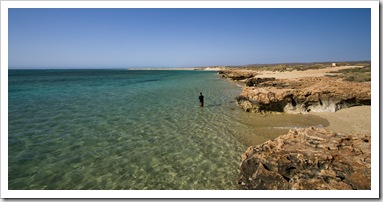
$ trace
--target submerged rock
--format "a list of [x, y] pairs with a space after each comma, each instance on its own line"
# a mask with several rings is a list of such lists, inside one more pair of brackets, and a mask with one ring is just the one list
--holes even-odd
[[242, 161], [240, 165], [240, 176], [238, 180], [238, 185], [240, 189], [246, 189], [299, 190], [338, 190], [371, 189], [371, 162], [370, 135], [350, 135], [339, 133], [335, 133], [322, 128], [308, 128], [304, 129], [292, 129], [287, 134], [266, 142], [258, 146], [250, 146], [242, 156]]
[[264, 113], [272, 113], [276, 112], [293, 113], [322, 112], [334, 112], [340, 109], [360, 105], [371, 105], [371, 86], [370, 82], [361, 83], [344, 81], [337, 79], [325, 77], [304, 77], [306, 78], [286, 79], [278, 79], [270, 78], [256, 79], [254, 78], [250, 80], [252, 85], [244, 88], [240, 96], [236, 98], [237, 104], [246, 111], [263, 114]]

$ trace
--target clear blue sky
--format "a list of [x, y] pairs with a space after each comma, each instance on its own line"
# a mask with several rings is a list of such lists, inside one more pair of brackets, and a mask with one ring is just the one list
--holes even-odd
[[371, 60], [371, 28], [370, 9], [215, 9], [32, 9], [10, 8], [9, 13], [9, 68], [115, 68], [138, 67], [188, 67], [218, 65], [239, 65], [263, 63], [342, 61]]

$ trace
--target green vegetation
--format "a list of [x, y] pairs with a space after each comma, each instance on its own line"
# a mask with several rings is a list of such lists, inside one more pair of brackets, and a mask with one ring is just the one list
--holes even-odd
[[325, 75], [329, 77], [341, 78], [346, 81], [357, 82], [366, 82], [371, 81], [371, 65], [369, 65], [359, 68], [345, 69], [337, 71], [329, 72], [332, 75]]

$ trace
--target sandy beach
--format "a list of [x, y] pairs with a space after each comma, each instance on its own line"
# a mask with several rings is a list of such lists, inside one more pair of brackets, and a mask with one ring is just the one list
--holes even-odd
[[257, 77], [263, 78], [268, 77], [274, 77], [277, 79], [290, 79], [294, 78], [311, 77], [319, 77], [323, 76], [327, 74], [331, 74], [330, 72], [334, 71], [338, 71], [344, 69], [348, 69], [361, 67], [363, 66], [338, 66], [336, 67], [330, 67], [323, 69], [312, 69], [304, 71], [295, 71], [297, 70], [291, 71], [280, 72], [266, 71], [260, 71], [258, 76]]
[[366, 134], [371, 132], [371, 106], [356, 106], [358, 107], [353, 107], [340, 110], [334, 113], [332, 112], [320, 112], [310, 113], [310, 114], [319, 116], [328, 120], [331, 125], [324, 127], [330, 130], [336, 132], [340, 132], [350, 134], [355, 134], [357, 133]]

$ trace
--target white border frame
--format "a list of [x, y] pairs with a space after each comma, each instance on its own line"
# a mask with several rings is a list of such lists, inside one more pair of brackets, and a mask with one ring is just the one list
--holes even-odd
[[[379, 119], [378, 115], [379, 103], [379, 1], [2, 1], [1, 4], [1, 135], [1, 198], [379, 198], [379, 130]], [[175, 191], [167, 190], [146, 190], [127, 191], [109, 190], [105, 191], [95, 190], [84, 191], [70, 190], [44, 191], [36, 190], [8, 190], [8, 76], [8, 8], [371, 8], [371, 54], [372, 78], [371, 82], [372, 92], [371, 97], [372, 101], [371, 105], [372, 109], [371, 138], [371, 190], [345, 191], [341, 190], [321, 191], [266, 191], [258, 190], [254, 191], [240, 190], [217, 191], [199, 190], [179, 190]]]

